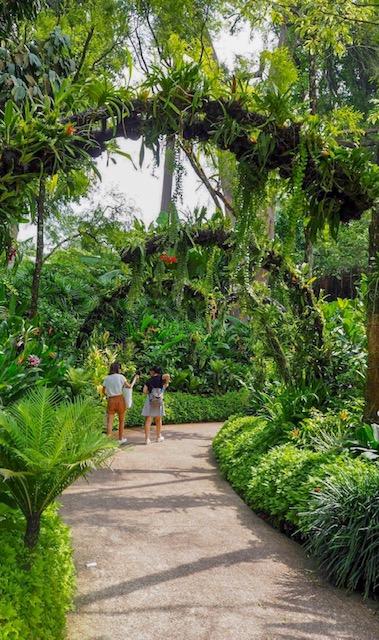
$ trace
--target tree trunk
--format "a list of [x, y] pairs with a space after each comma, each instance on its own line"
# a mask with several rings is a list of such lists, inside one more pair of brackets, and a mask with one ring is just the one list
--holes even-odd
[[175, 141], [175, 136], [167, 136], [166, 141], [165, 159], [164, 166], [164, 171], [162, 192], [160, 212], [169, 212], [172, 200], [173, 174], [173, 156]]
[[306, 263], [308, 266], [308, 277], [312, 277], [313, 273], [314, 263], [314, 251], [313, 244], [309, 236], [309, 234], [306, 229], [304, 234], [305, 240], [305, 246], [304, 259]]
[[[313, 116], [317, 114], [318, 99], [317, 88], [317, 75], [316, 60], [314, 54], [309, 54], [308, 86], [310, 112]], [[312, 277], [314, 260], [313, 244], [306, 230], [305, 235], [305, 261], [308, 266], [309, 277]]]
[[40, 282], [43, 264], [44, 240], [44, 224], [45, 210], [46, 188], [45, 178], [43, 176], [40, 180], [39, 191], [37, 201], [37, 230], [36, 253], [36, 258], [33, 276], [30, 312], [30, 317], [32, 318], [37, 314], [39, 298]]
[[313, 54], [309, 54], [309, 60], [308, 81], [309, 101], [310, 111], [313, 116], [317, 113], [317, 78], [317, 72], [315, 56]]
[[33, 549], [35, 547], [39, 537], [41, 520], [41, 514], [38, 512], [30, 514], [27, 518], [27, 525], [24, 538], [24, 543], [29, 549]]
[[376, 258], [379, 251], [379, 210], [373, 207], [369, 236], [369, 283], [367, 295], [367, 331], [368, 353], [368, 362], [366, 378], [365, 403], [364, 420], [372, 422], [378, 422], [378, 417], [377, 413], [379, 409], [379, 292], [375, 276], [376, 268]]

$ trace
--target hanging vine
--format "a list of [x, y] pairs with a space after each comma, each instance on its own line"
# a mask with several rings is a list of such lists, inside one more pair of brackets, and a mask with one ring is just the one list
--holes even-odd
[[294, 248], [296, 240], [296, 231], [299, 220], [304, 220], [307, 214], [306, 210], [307, 206], [306, 195], [304, 188], [304, 181], [309, 157], [305, 136], [300, 133], [300, 138], [297, 157], [294, 164], [291, 181], [291, 191], [285, 205], [286, 215], [286, 229], [285, 240], [283, 246], [283, 250], [285, 254], [290, 253]]

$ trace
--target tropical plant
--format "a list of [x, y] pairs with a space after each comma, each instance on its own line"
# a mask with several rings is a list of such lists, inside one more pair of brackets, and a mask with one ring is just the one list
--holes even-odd
[[99, 411], [92, 401], [79, 399], [73, 402], [61, 402], [57, 392], [45, 388], [35, 390], [7, 410], [0, 413], [0, 473], [4, 480], [4, 485], [25, 517], [26, 521], [25, 544], [31, 548], [35, 547], [38, 538], [42, 513], [64, 490], [77, 479], [97, 467], [104, 465], [114, 451], [114, 444], [102, 434]]
[[364, 424], [360, 424], [356, 429], [352, 440], [349, 441], [349, 445], [352, 451], [372, 461], [379, 462], [379, 424], [374, 424], [370, 425]]
[[301, 516], [301, 529], [308, 537], [307, 548], [317, 559], [329, 578], [338, 586], [353, 589], [361, 588], [367, 596], [379, 588], [379, 471], [376, 465], [356, 459], [357, 460], [347, 460], [342, 464], [338, 461], [314, 494], [308, 508]]

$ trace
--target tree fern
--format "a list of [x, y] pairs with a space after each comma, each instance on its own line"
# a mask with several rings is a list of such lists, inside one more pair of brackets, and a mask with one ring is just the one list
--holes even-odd
[[103, 435], [101, 429], [101, 418], [96, 407], [91, 400], [79, 398], [73, 402], [61, 402], [57, 393], [53, 390], [44, 388], [35, 390], [6, 412], [0, 412], [0, 473], [5, 480], [6, 486], [26, 518], [27, 523], [25, 542], [29, 547], [34, 547], [38, 537], [41, 514], [64, 490], [78, 478], [103, 465], [113, 453], [114, 444]]

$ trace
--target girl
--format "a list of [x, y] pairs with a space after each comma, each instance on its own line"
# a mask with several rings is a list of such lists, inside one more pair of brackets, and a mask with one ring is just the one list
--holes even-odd
[[141, 413], [145, 418], [145, 444], [148, 445], [151, 443], [150, 436], [150, 428], [152, 423], [152, 419], [155, 418], [156, 432], [156, 441], [160, 442], [164, 441], [164, 437], [161, 435], [162, 423], [162, 417], [165, 415], [164, 410], [163, 395], [169, 384], [170, 376], [167, 374], [162, 375], [162, 369], [159, 367], [153, 367], [150, 371], [150, 377], [144, 386], [143, 392], [147, 397]]
[[104, 379], [103, 386], [103, 393], [106, 394], [108, 400], [107, 411], [107, 435], [112, 436], [113, 423], [115, 414], [118, 414], [119, 428], [119, 444], [122, 445], [128, 441], [124, 436], [124, 430], [126, 409], [126, 405], [123, 394], [123, 388], [133, 388], [138, 379], [138, 375], [135, 375], [131, 383], [128, 383], [125, 377], [120, 372], [120, 365], [117, 363], [113, 363], [110, 368], [109, 375]]

